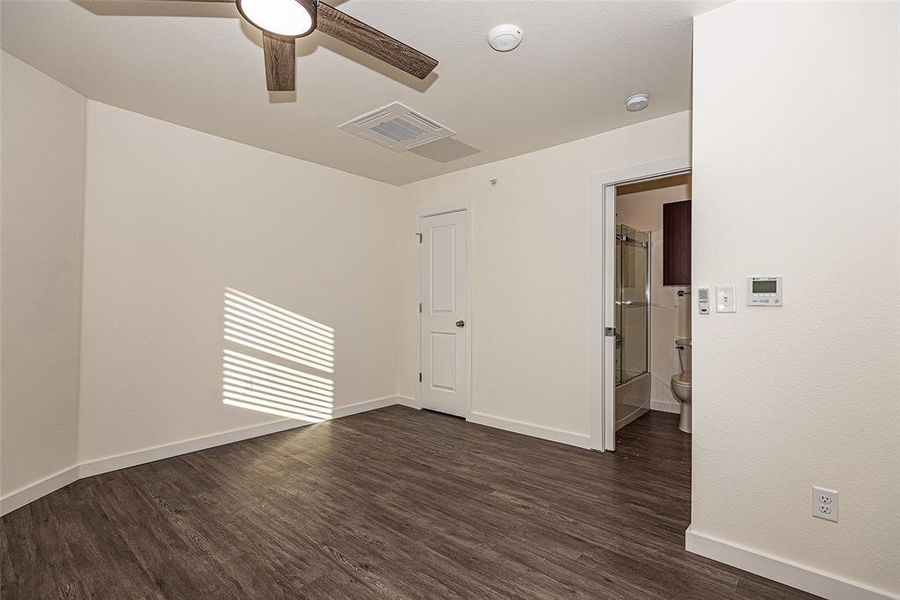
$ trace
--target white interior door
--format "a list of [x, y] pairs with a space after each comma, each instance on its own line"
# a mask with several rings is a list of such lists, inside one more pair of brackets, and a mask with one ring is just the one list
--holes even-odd
[[468, 312], [467, 217], [466, 210], [419, 218], [421, 236], [420, 253], [419, 297], [421, 302], [420, 323], [420, 403], [421, 407], [459, 416], [467, 417], [470, 391], [469, 365], [470, 359]]

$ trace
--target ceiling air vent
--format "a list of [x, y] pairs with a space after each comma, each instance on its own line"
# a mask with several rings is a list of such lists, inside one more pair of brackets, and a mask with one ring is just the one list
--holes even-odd
[[397, 152], [403, 152], [427, 143], [456, 135], [453, 131], [402, 104], [396, 102], [351, 120], [338, 127], [343, 130], [364, 138]]

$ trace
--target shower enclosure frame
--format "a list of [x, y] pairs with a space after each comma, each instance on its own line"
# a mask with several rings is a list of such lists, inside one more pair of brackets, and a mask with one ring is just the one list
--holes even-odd
[[614, 430], [618, 431], [650, 410], [652, 380], [651, 375], [651, 256], [652, 232], [638, 230], [625, 222], [615, 224], [614, 293], [614, 321], [615, 331], [613, 352], [614, 372], [614, 406], [613, 410]]
[[[618, 313], [618, 317], [614, 316], [616, 332], [614, 344], [614, 359], [619, 356], [620, 366], [617, 370], [622, 373], [614, 373], [615, 385], [623, 385], [642, 376], [650, 373], [651, 367], [650, 337], [651, 319], [651, 247], [652, 239], [651, 232], [645, 232], [637, 230], [624, 223], [616, 225], [616, 245], [618, 249], [618, 242], [638, 244], [645, 250], [644, 257], [644, 285], [639, 308], [644, 308], [644, 369], [629, 376], [625, 376], [625, 359], [623, 355], [628, 342], [625, 338], [625, 333], [619, 330], [625, 326], [625, 311], [635, 306], [633, 300], [625, 300], [623, 295], [624, 287], [620, 280], [620, 276], [624, 276], [624, 255], [615, 257], [614, 292], [617, 296], [614, 300], [614, 313]], [[636, 233], [646, 235], [648, 240], [642, 241], [618, 231], [622, 226]]]
[[619, 170], [596, 174], [592, 178], [591, 213], [590, 336], [590, 430], [588, 444], [590, 448], [598, 450], [615, 450], [615, 444], [615, 321], [614, 317], [615, 283], [615, 205], [616, 187], [621, 185], [663, 178], [692, 172], [690, 154], [638, 165]]

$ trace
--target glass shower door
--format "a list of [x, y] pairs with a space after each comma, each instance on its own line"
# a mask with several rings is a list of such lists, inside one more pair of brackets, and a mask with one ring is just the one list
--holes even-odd
[[616, 305], [615, 314], [616, 336], [615, 368], [616, 384], [622, 384], [649, 371], [649, 343], [650, 291], [649, 252], [650, 232], [642, 232], [625, 225], [618, 225], [616, 233]]

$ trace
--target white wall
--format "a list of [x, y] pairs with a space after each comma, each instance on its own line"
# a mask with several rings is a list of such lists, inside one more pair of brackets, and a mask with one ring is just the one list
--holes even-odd
[[414, 396], [417, 377], [414, 211], [460, 202], [473, 204], [474, 304], [470, 318], [475, 349], [473, 410], [480, 414], [560, 431], [588, 443], [589, 425], [589, 326], [591, 175], [689, 153], [689, 114], [679, 113], [552, 148], [407, 185], [399, 191], [408, 211], [403, 228], [404, 267], [399, 360], [401, 394]]
[[[616, 200], [616, 212], [617, 222], [651, 233], [651, 255], [650, 364], [652, 380], [650, 391], [651, 409], [680, 413], [680, 403], [671, 393], [670, 380], [673, 375], [682, 372], [675, 343], [676, 337], [690, 337], [690, 296], [679, 297], [677, 292], [688, 288], [681, 286], [663, 286], [663, 204], [691, 199], [690, 185], [681, 184], [660, 188], [619, 195]], [[690, 371], [690, 351], [688, 347], [683, 353], [686, 369]]]
[[80, 460], [88, 461], [273, 420], [273, 416], [222, 405], [223, 295], [226, 286], [235, 288], [334, 328], [335, 339], [335, 407], [396, 394], [396, 346], [398, 281], [396, 188], [387, 185], [212, 136], [94, 102], [88, 102]]
[[5, 495], [71, 467], [76, 460], [78, 411], [84, 157], [84, 99], [75, 92], [4, 52], [2, 56], [2, 249], [2, 323], [2, 366], [2, 430], [0, 434], [0, 494]]
[[[894, 3], [760, 3], [735, 2], [696, 18], [694, 47], [693, 198], [693, 285], [738, 284], [738, 313], [694, 318], [693, 531], [834, 575], [900, 595], [900, 520], [896, 514], [900, 488], [900, 258], [898, 254], [898, 73], [898, 5]], [[743, 304], [748, 274], [784, 275], [784, 308], [750, 308]], [[816, 484], [840, 490], [840, 523], [811, 518], [811, 486]]]

